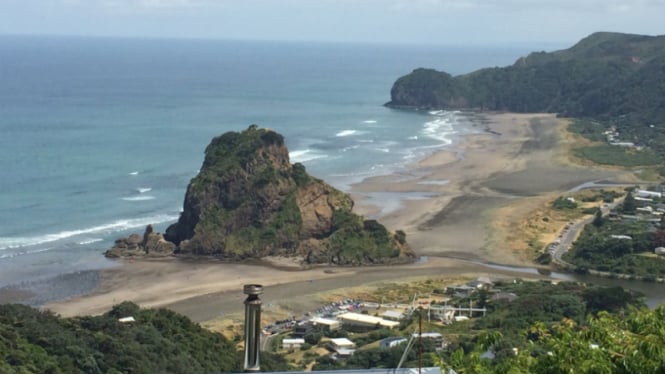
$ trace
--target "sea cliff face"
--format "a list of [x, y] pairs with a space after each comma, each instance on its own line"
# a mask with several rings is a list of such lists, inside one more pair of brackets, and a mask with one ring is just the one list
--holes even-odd
[[[204, 162], [198, 175], [192, 179], [187, 189], [182, 213], [178, 221], [167, 229], [163, 239], [174, 244], [174, 254], [209, 255], [235, 260], [278, 255], [300, 257], [307, 263], [329, 263], [347, 265], [410, 262], [416, 257], [406, 243], [403, 232], [389, 233], [384, 226], [373, 220], [366, 221], [352, 212], [353, 202], [348, 195], [309, 175], [302, 164], [292, 165], [282, 136], [273, 131], [252, 125], [246, 131], [226, 133], [214, 139], [206, 149]], [[107, 255], [118, 253], [112, 249]]]

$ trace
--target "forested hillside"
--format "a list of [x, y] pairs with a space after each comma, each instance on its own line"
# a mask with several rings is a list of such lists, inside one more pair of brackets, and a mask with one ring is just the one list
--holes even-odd
[[435, 109], [452, 109], [467, 108], [521, 112], [552, 112], [571, 117], [589, 117], [602, 120], [621, 118], [621, 122], [644, 126], [664, 124], [665, 112], [665, 36], [648, 36], [601, 32], [588, 36], [569, 49], [553, 52], [536, 52], [519, 59], [512, 65], [507, 67], [482, 69], [468, 74], [455, 77], [443, 72], [420, 68], [397, 80], [391, 89], [391, 100], [387, 106]]
[[[0, 373], [176, 373], [242, 372], [242, 352], [238, 351], [235, 343], [218, 334], [204, 329], [192, 322], [186, 317], [165, 309], [140, 309], [137, 305], [126, 302], [116, 306], [105, 315], [65, 319], [21, 305], [8, 304], [0, 305]], [[269, 370], [283, 370], [287, 366], [281, 358], [270, 355], [262, 355], [262, 368]], [[122, 323], [117, 319], [132, 316], [136, 322]]]

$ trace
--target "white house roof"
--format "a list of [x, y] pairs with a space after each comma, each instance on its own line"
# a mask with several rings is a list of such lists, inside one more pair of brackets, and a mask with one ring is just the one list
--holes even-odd
[[330, 319], [318, 317], [315, 317], [310, 320], [310, 321], [314, 323], [323, 325], [330, 326], [338, 325], [340, 322], [337, 320]]
[[399, 326], [399, 322], [385, 320], [381, 318], [363, 314], [353, 313], [345, 313], [337, 317], [340, 319], [368, 325], [377, 325], [384, 327], [392, 328], [398, 326]]
[[284, 344], [304, 344], [305, 342], [304, 338], [286, 338], [288, 339], [283, 339], [282, 342]]
[[389, 318], [401, 319], [404, 318], [404, 314], [402, 312], [394, 310], [388, 310], [383, 313], [382, 312], [382, 317]]
[[355, 344], [353, 342], [346, 338], [331, 338], [330, 341], [332, 343], [336, 346], [340, 347], [347, 346], [355, 346]]

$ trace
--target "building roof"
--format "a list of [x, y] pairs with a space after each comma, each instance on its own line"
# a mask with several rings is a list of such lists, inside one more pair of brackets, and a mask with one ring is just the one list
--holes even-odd
[[403, 337], [386, 337], [388, 338], [381, 339], [380, 342], [382, 344], [387, 344], [398, 341], [406, 341], [407, 339]]
[[306, 341], [302, 338], [285, 338], [287, 339], [283, 339], [282, 342], [284, 344], [304, 344], [305, 342]]
[[404, 318], [404, 314], [402, 312], [394, 310], [388, 310], [383, 313], [382, 312], [382, 317], [389, 318], [401, 319]]
[[340, 319], [369, 325], [378, 325], [384, 327], [392, 328], [398, 326], [400, 322], [385, 320], [381, 318], [367, 315], [363, 314], [353, 313], [345, 313], [337, 317]]
[[429, 332], [427, 333], [423, 333], [421, 334], [417, 333], [413, 333], [413, 336], [416, 337], [422, 336], [422, 338], [441, 338], [442, 336], [442, 334], [437, 332]]
[[338, 320], [323, 318], [319, 317], [315, 317], [311, 319], [310, 322], [317, 324], [326, 325], [326, 326], [337, 325], [340, 323]]
[[331, 337], [330, 342], [337, 346], [355, 346], [355, 344], [353, 342], [346, 338], [332, 338]]

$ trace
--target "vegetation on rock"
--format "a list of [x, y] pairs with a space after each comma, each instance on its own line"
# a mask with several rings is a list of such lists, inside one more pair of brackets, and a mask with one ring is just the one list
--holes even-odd
[[167, 229], [165, 239], [178, 245], [177, 252], [182, 254], [213, 255], [231, 259], [253, 258], [273, 255], [302, 256], [307, 263], [363, 264], [409, 262], [415, 257], [406, 244], [404, 234], [394, 235], [376, 221], [367, 221], [352, 212], [353, 202], [348, 195], [309, 175], [302, 164], [291, 165], [282, 135], [253, 125], [243, 132], [229, 132], [215, 138], [206, 149], [204, 162], [199, 173], [189, 184], [182, 213], [178, 221]]

